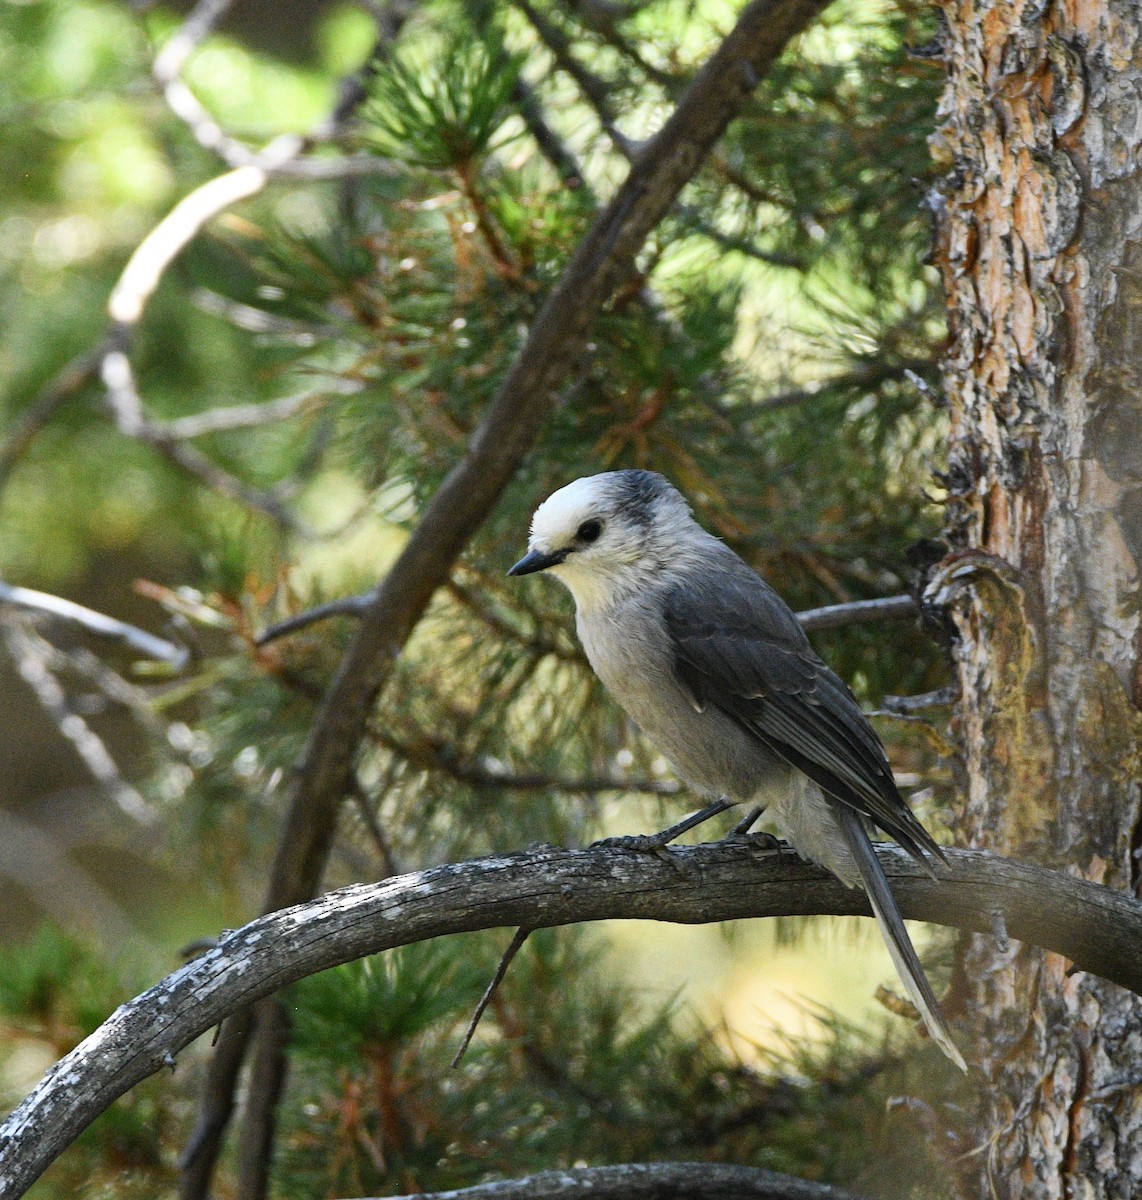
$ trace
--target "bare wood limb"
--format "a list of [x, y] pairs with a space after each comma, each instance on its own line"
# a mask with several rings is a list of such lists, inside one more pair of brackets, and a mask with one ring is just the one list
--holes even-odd
[[[323, 701], [297, 771], [264, 905], [266, 912], [308, 899], [317, 892], [333, 840], [340, 801], [350, 792], [354, 760], [376, 698], [406, 641], [467, 542], [483, 523], [534, 442], [552, 404], [554, 389], [562, 382], [581, 351], [597, 314], [635, 267], [635, 256], [784, 48], [825, 6], [824, 0], [751, 0], [726, 38], [694, 78], [661, 130], [640, 149], [623, 184], [595, 219], [539, 313], [462, 458], [441, 484], [400, 556], [362, 614], [358, 630]], [[240, 1059], [227, 1067], [231, 1091], [236, 1085]], [[202, 1162], [187, 1166], [202, 1178]], [[184, 1189], [184, 1198], [204, 1195]]]
[[912, 595], [898, 595], [836, 604], [799, 612], [797, 616], [804, 629], [809, 632], [888, 620], [904, 620], [918, 616], [919, 607]]
[[[696, 924], [774, 915], [870, 915], [865, 895], [787, 851], [767, 851], [728, 842], [673, 850], [679, 869], [652, 856], [606, 847], [575, 851], [551, 849], [481, 859], [336, 891], [310, 903], [269, 914], [221, 937], [214, 947], [114, 1013], [97, 1031], [55, 1065], [0, 1129], [0, 1196], [16, 1200], [72, 1140], [119, 1095], [165, 1066], [171, 1056], [224, 1019], [306, 975], [386, 949], [449, 934], [500, 927], [544, 928], [591, 920], [640, 919]], [[947, 849], [949, 867], [935, 881], [897, 845], [879, 845], [876, 850], [904, 916], [991, 935], [999, 912], [1010, 937], [1054, 951], [1084, 970], [1142, 994], [1142, 901], [1083, 879], [976, 851]]]
[[518, 1179], [498, 1181], [444, 1192], [383, 1198], [387, 1200], [858, 1200], [855, 1192], [764, 1169], [726, 1164], [673, 1162], [624, 1164], [541, 1172]]
[[46, 615], [81, 627], [90, 633], [121, 642], [129, 649], [148, 658], [169, 663], [175, 670], [181, 670], [189, 660], [188, 649], [144, 630], [58, 596], [6, 583], [0, 581], [0, 604], [6, 604]]

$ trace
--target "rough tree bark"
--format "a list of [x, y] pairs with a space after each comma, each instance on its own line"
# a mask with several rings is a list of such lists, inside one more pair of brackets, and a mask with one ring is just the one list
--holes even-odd
[[[948, 611], [958, 635], [955, 651], [963, 695], [958, 721], [967, 785], [961, 828], [968, 843], [1018, 858], [1032, 858], [1137, 894], [1142, 843], [1139, 785], [1142, 679], [1139, 570], [1142, 558], [1142, 11], [1136, 0], [945, 0], [948, 78], [934, 147], [951, 169], [940, 204], [938, 259], [947, 289], [952, 338], [945, 376], [951, 411], [948, 524], [952, 553], [933, 577], [928, 597]], [[976, 1059], [990, 1079], [977, 1114], [981, 1196], [1131, 1198], [1142, 1193], [1142, 1008], [1137, 997], [1079, 972], [1057, 955], [974, 937], [962, 949], [964, 1008], [976, 1014]]]

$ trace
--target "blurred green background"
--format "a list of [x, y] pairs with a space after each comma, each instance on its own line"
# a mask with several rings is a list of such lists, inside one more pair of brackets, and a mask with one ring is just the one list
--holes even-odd
[[[372, 155], [378, 169], [328, 180], [281, 178], [211, 221], [166, 271], [131, 340], [130, 354], [152, 439], [122, 428], [89, 359], [108, 331], [107, 300], [131, 253], [174, 205], [226, 168], [170, 108], [150, 69], [186, 12], [110, 2], [7, 0], [0, 8], [0, 395], [0, 580], [64, 596], [189, 646], [190, 665], [174, 673], [44, 615], [3, 607], [0, 875], [0, 1095], [14, 1105], [43, 1069], [119, 1003], [178, 964], [180, 946], [252, 918], [261, 900], [289, 773], [351, 630], [338, 616], [258, 649], [252, 638], [273, 621], [376, 583], [467, 438], [593, 212], [736, 15], [720, 0], [532, 5], [460, 0], [382, 7], [238, 2], [188, 60], [184, 82], [225, 133], [253, 151], [282, 134], [317, 131], [365, 66], [363, 101], [308, 158]], [[683, 812], [686, 796], [653, 797], [673, 776], [603, 696], [576, 648], [567, 597], [549, 581], [506, 582], [536, 502], [570, 477], [624, 465], [662, 470], [690, 496], [698, 514], [800, 608], [908, 591], [940, 523], [943, 420], [934, 388], [944, 327], [925, 204], [937, 179], [927, 151], [942, 79], [923, 49], [937, 33], [932, 13], [908, 0], [843, 0], [791, 47], [643, 252], [640, 281], [609, 305], [528, 462], [423, 622], [379, 702], [359, 771], [364, 793], [340, 826], [327, 886], [542, 841], [579, 845], [603, 833], [647, 831]], [[421, 947], [314, 979], [290, 993], [296, 1028], [273, 1188], [281, 1196], [440, 1188], [577, 1161], [705, 1157], [773, 1166], [887, 1195], [944, 1195], [951, 1140], [933, 1141], [915, 1106], [884, 1101], [930, 1088], [950, 1103], [953, 1088], [934, 1052], [873, 998], [892, 969], [869, 923], [783, 921], [720, 930], [619, 925], [545, 935], [523, 952], [459, 1077], [443, 1068], [507, 935]], [[104, 1117], [34, 1190], [37, 1197], [171, 1194], [207, 1050], [198, 1046]], [[814, 641], [868, 707], [948, 683], [939, 639], [913, 621], [835, 629]], [[900, 778], [938, 837], [952, 821], [953, 781], [938, 708], [928, 721], [876, 718]], [[187, 445], [214, 469], [213, 487], [185, 464]], [[57, 388], [69, 363], [80, 386]]]

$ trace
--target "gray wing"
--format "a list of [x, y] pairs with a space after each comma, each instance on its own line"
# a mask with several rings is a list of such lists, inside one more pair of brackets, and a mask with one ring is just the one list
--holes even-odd
[[727, 714], [775, 753], [817, 782], [826, 795], [868, 817], [922, 863], [925, 850], [943, 860], [942, 852], [907, 806], [895, 784], [881, 742], [844, 682], [814, 653], [796, 617], [772, 588], [729, 551], [708, 577], [698, 574], [665, 590], [663, 615], [673, 646], [675, 673], [699, 710], [712, 705]]

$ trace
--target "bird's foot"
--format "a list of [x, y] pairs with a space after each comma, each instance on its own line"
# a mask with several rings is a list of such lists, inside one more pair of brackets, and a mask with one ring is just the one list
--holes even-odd
[[767, 853], [778, 853], [787, 848], [787, 843], [773, 834], [761, 831], [739, 831], [735, 829], [729, 832], [722, 841], [732, 845], [745, 845]]
[[672, 839], [670, 829], [656, 834], [646, 835], [624, 835], [604, 838], [590, 844], [590, 849], [617, 849], [652, 854], [671, 866], [680, 873], [685, 873], [685, 869], [676, 856], [672, 854], [668, 848], [669, 843]]

